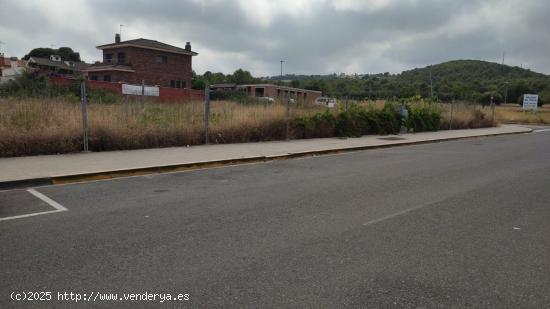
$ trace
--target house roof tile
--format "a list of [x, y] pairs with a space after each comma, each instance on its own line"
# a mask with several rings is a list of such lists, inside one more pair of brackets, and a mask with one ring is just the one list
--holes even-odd
[[94, 64], [87, 67], [84, 71], [88, 72], [107, 71], [120, 71], [131, 72], [135, 72], [135, 70], [130, 66], [126, 65], [112, 64], [108, 64], [100, 63], [98, 64]]
[[142, 38], [137, 39], [124, 41], [117, 43], [113, 43], [97, 46], [98, 49], [105, 49], [114, 48], [118, 47], [131, 46], [149, 49], [160, 50], [168, 52], [183, 54], [194, 56], [198, 55], [198, 53], [181, 48], [154, 40], [144, 39]]
[[[90, 65], [88, 63], [82, 62], [59, 61], [54, 61], [48, 58], [31, 57], [28, 62], [31, 63], [35, 63], [39, 65], [43, 65], [52, 67], [56, 67], [69, 70], [74, 70], [81, 71], [85, 69]], [[74, 65], [69, 65], [68, 63], [72, 63]]]

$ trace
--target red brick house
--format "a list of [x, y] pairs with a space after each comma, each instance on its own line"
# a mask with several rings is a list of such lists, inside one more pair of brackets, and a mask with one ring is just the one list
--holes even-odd
[[103, 61], [92, 65], [85, 70], [88, 75], [88, 79], [93, 80], [116, 82], [123, 82], [133, 84], [141, 84], [143, 80], [146, 85], [155, 85], [163, 87], [180, 88], [190, 88], [192, 77], [192, 57], [199, 54], [192, 51], [190, 43], [188, 41], [185, 48], [181, 48], [153, 40], [143, 38], [125, 41], [120, 41], [120, 35], [116, 34], [114, 43], [97, 46], [97, 48], [103, 51]]

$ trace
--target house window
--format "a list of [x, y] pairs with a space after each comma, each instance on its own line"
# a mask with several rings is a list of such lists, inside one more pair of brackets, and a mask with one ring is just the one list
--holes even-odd
[[121, 52], [119, 52], [117, 57], [118, 61], [118, 64], [124, 64], [125, 62], [125, 53]]
[[112, 63], [113, 55], [114, 54], [108, 53], [110, 54], [105, 54], [104, 57], [104, 62], [107, 63]]
[[156, 63], [160, 63], [165, 64], [167, 63], [167, 56], [156, 56]]
[[178, 80], [171, 80], [170, 83], [170, 87], [173, 88], [185, 88], [186, 84], [184, 81]]
[[96, 75], [91, 75], [90, 80], [98, 81], [96, 80], [98, 80], [98, 76]]
[[182, 88], [187, 88], [186, 85], [186, 81], [183, 81], [181, 82]]
[[103, 78], [104, 81], [109, 82], [111, 81], [111, 76], [109, 75], [104, 75]]

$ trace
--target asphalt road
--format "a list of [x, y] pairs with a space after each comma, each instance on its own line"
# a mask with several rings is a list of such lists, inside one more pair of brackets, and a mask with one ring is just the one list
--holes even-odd
[[[550, 132], [536, 133], [364, 151], [345, 154], [237, 166], [189, 172], [35, 188], [39, 192], [69, 210], [0, 222], [0, 308], [420, 308], [550, 308]], [[189, 294], [188, 301], [59, 301], [57, 292], [87, 293], [87, 297], [96, 293], [156, 293]], [[0, 218], [55, 209], [25, 190], [0, 192]], [[51, 301], [11, 301], [10, 294], [24, 291], [52, 291]]]

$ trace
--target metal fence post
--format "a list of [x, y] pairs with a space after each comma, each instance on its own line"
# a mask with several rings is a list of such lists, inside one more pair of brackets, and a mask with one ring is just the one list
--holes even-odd
[[345, 110], [347, 113], [348, 109], [348, 96], [346, 96], [345, 99]]
[[290, 128], [290, 89], [288, 92], [287, 101], [286, 118], [286, 140], [289, 140]]
[[144, 81], [143, 79], [141, 85], [142, 86], [141, 89], [140, 105], [140, 109], [143, 110], [144, 108], [144, 97], [145, 93], [144, 86], [145, 88]]
[[81, 109], [82, 113], [83, 131], [83, 151], [88, 153], [89, 149], [89, 141], [88, 120], [87, 107], [86, 86], [85, 81], [81, 81], [80, 87], [81, 97]]
[[453, 114], [453, 101], [451, 101], [450, 112], [449, 130], [452, 130], [452, 126]]
[[494, 123], [495, 119], [495, 106], [494, 99], [495, 98], [491, 97], [491, 101], [492, 117], [492, 123]]
[[205, 119], [204, 117], [205, 125], [205, 144], [209, 144], [209, 133], [208, 129], [209, 121], [209, 115], [210, 95], [210, 85], [208, 84], [206, 84], [205, 89]]

